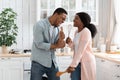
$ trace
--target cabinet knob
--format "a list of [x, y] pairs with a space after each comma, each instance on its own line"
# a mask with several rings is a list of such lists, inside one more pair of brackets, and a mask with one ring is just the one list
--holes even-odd
[[102, 59], [101, 62], [105, 62], [106, 61]]
[[31, 74], [31, 71], [27, 71], [28, 74]]
[[120, 65], [115, 65], [118, 67], [120, 67]]
[[1, 60], [4, 60], [6, 58], [1, 58]]
[[12, 58], [7, 57], [9, 58], [1, 58], [1, 60], [7, 60]]
[[120, 75], [117, 75], [117, 78], [120, 78]]

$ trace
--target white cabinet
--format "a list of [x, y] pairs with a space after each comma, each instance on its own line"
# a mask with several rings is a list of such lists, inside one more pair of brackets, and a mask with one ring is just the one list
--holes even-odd
[[[69, 66], [72, 60], [72, 57], [70, 56], [57, 56], [57, 62], [59, 67], [59, 71], [65, 71]], [[68, 73], [66, 73], [60, 76], [61, 80], [70, 80], [70, 74]]]
[[21, 59], [17, 58], [12, 58], [7, 57], [3, 58], [0, 58], [0, 80], [23, 80], [23, 65]]
[[30, 74], [31, 74], [30, 70], [25, 70], [24, 73], [24, 80], [30, 80]]
[[[0, 80], [30, 80], [30, 74], [31, 64], [30, 57], [15, 57], [17, 58], [13, 57], [3, 57], [5, 58], [0, 58]], [[67, 68], [70, 64], [72, 60], [72, 57], [70, 56], [57, 56], [57, 61], [59, 68], [60, 71], [63, 71], [67, 69]], [[68, 73], [64, 73], [66, 74], [61, 75], [61, 80], [70, 80], [70, 74]]]
[[31, 67], [31, 64], [30, 57], [25, 57], [23, 58], [23, 62], [24, 74], [24, 78], [22, 79], [26, 80], [30, 80], [31, 70], [30, 72]]
[[97, 75], [97, 80], [120, 80], [120, 64], [115, 63], [104, 59], [98, 58], [96, 56], [96, 61]]

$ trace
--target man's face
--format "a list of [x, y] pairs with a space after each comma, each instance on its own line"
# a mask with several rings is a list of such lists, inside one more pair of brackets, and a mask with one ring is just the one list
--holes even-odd
[[67, 14], [63, 13], [59, 14], [57, 14], [56, 19], [54, 25], [56, 26], [60, 26], [60, 24], [64, 23], [65, 20], [67, 16]]

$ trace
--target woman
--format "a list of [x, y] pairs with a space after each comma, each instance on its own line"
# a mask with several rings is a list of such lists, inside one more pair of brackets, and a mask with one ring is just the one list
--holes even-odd
[[66, 43], [74, 50], [74, 53], [72, 62], [68, 68], [67, 69], [68, 72], [71, 73], [71, 80], [96, 80], [96, 64], [95, 57], [92, 50], [92, 38], [94, 38], [97, 32], [97, 31], [96, 27], [92, 24], [91, 25], [91, 20], [90, 16], [87, 13], [83, 12], [79, 12], [81, 13], [77, 13], [75, 16], [74, 21], [74, 26], [78, 28], [78, 29], [75, 34], [73, 42], [72, 41], [69, 37], [66, 39]]

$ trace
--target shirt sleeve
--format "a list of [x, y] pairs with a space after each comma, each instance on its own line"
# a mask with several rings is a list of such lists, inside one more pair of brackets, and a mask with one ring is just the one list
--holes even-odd
[[70, 66], [72, 67], [76, 67], [81, 61], [83, 54], [85, 54], [85, 51], [89, 42], [89, 41], [91, 38], [91, 34], [89, 30], [87, 29], [83, 29], [85, 30], [81, 31], [81, 35], [79, 39], [78, 50], [77, 49], [76, 54], [75, 52], [73, 58], [72, 62]]
[[43, 27], [38, 23], [34, 25], [33, 32], [34, 41], [33, 41], [36, 47], [44, 50], [50, 50], [51, 43], [46, 43], [44, 40], [43, 30], [44, 31]]

